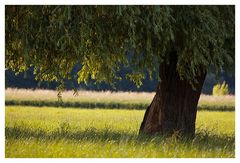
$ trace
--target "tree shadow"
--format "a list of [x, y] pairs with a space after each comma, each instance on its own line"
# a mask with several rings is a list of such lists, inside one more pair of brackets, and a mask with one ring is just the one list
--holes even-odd
[[56, 130], [51, 132], [47, 132], [41, 129], [37, 129], [32, 130], [28, 128], [24, 128], [15, 126], [13, 127], [5, 127], [5, 139], [28, 139], [32, 138], [42, 140], [58, 140], [65, 139], [75, 141], [80, 141], [103, 142], [108, 142], [110, 141], [116, 143], [126, 143], [126, 144], [130, 142], [134, 144], [146, 144], [150, 143], [156, 146], [156, 147], [160, 145], [167, 144], [175, 145], [182, 144], [182, 145], [192, 147], [203, 150], [207, 148], [214, 148], [212, 149], [221, 148], [219, 149], [227, 148], [233, 150], [235, 149], [235, 136], [219, 135], [214, 135], [207, 132], [200, 132], [196, 134], [195, 138], [191, 139], [183, 138], [175, 136], [177, 135], [172, 135], [171, 137], [155, 135], [151, 136], [142, 134], [123, 132], [121, 131], [117, 132], [107, 128], [102, 130], [98, 130], [95, 128], [87, 128], [82, 131], [71, 131], [66, 127], [60, 128]]

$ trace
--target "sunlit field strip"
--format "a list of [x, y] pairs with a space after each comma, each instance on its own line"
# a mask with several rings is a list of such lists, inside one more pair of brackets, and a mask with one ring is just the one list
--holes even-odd
[[[73, 91], [65, 91], [62, 95], [62, 99], [64, 103], [77, 103], [100, 104], [106, 104], [106, 107], [111, 107], [107, 104], [120, 104], [122, 108], [125, 106], [129, 106], [128, 108], [132, 107], [131, 105], [136, 108], [139, 104], [143, 109], [150, 104], [153, 97], [155, 93], [139, 92], [141, 93], [135, 92], [113, 92], [107, 91], [103, 92], [91, 91], [78, 91], [78, 95], [76, 96], [73, 95]], [[52, 102], [58, 102], [57, 91], [49, 90], [42, 90], [20, 89], [6, 89], [5, 93], [6, 101], [12, 101], [12, 105], [14, 101], [32, 101], [39, 102], [39, 101], [47, 103]], [[221, 108], [226, 107], [231, 108], [233, 111], [235, 108], [235, 96], [230, 95], [226, 96], [219, 96], [201, 95], [198, 106], [202, 108], [210, 106], [217, 106]], [[88, 107], [84, 105], [80, 107]], [[71, 106], [74, 107], [74, 105]]]
[[96, 109], [94, 110], [84, 109], [64, 109], [45, 107], [40, 108], [34, 107], [8, 106], [6, 108], [6, 157], [234, 157], [235, 141], [235, 112], [205, 112], [207, 111], [198, 112], [196, 125], [197, 129], [195, 138], [189, 141], [177, 139], [176, 135], [168, 138], [156, 137], [150, 137], [138, 136], [138, 130], [144, 114], [143, 110], [111, 110], [107, 109], [103, 110]]

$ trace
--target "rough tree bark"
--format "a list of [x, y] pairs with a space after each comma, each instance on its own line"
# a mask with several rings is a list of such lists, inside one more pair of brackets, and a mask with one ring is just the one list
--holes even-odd
[[171, 52], [170, 57], [169, 64], [163, 63], [160, 64], [159, 73], [161, 81], [158, 85], [156, 93], [150, 105], [147, 109], [145, 113], [143, 121], [140, 128], [140, 133], [153, 134], [160, 133], [158, 134], [168, 135], [177, 132], [184, 136], [190, 137], [194, 137], [195, 133], [195, 125], [197, 110], [197, 106], [203, 84], [206, 76], [206, 72], [201, 73], [201, 75], [196, 78], [198, 82], [195, 86], [195, 91], [192, 87], [186, 80], [181, 80], [176, 70], [177, 56], [175, 52]]

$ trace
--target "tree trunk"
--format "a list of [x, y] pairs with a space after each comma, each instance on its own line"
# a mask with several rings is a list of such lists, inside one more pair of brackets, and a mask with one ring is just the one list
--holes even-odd
[[163, 63], [160, 64], [159, 73], [161, 80], [158, 85], [157, 90], [152, 102], [145, 112], [144, 118], [140, 128], [140, 133], [153, 134], [158, 133], [164, 135], [170, 135], [177, 132], [184, 136], [191, 137], [195, 136], [195, 125], [198, 101], [200, 96], [202, 87], [206, 76], [206, 72], [202, 72], [201, 75], [197, 76], [196, 78], [198, 82], [194, 85], [195, 89], [185, 80], [181, 80], [177, 71], [176, 72], [177, 56], [175, 52], [170, 54], [169, 64]]

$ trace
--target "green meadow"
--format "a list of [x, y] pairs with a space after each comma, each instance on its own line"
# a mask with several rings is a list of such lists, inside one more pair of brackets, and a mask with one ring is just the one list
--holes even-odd
[[199, 111], [197, 115], [196, 130], [196, 135], [194, 139], [190, 140], [179, 138], [177, 133], [170, 137], [138, 135], [138, 130], [144, 114], [144, 110], [110, 109], [96, 109], [49, 107], [15, 106], [6, 106], [5, 113], [5, 133], [6, 137], [5, 142], [5, 156], [8, 158], [24, 158], [28, 157], [37, 158], [53, 157], [68, 158], [76, 157], [91, 158], [117, 158], [121, 157], [134, 158], [152, 157], [157, 158], [177, 158], [181, 157], [186, 158], [192, 157], [201, 158], [217, 157], [230, 158], [235, 157], [235, 111]]

